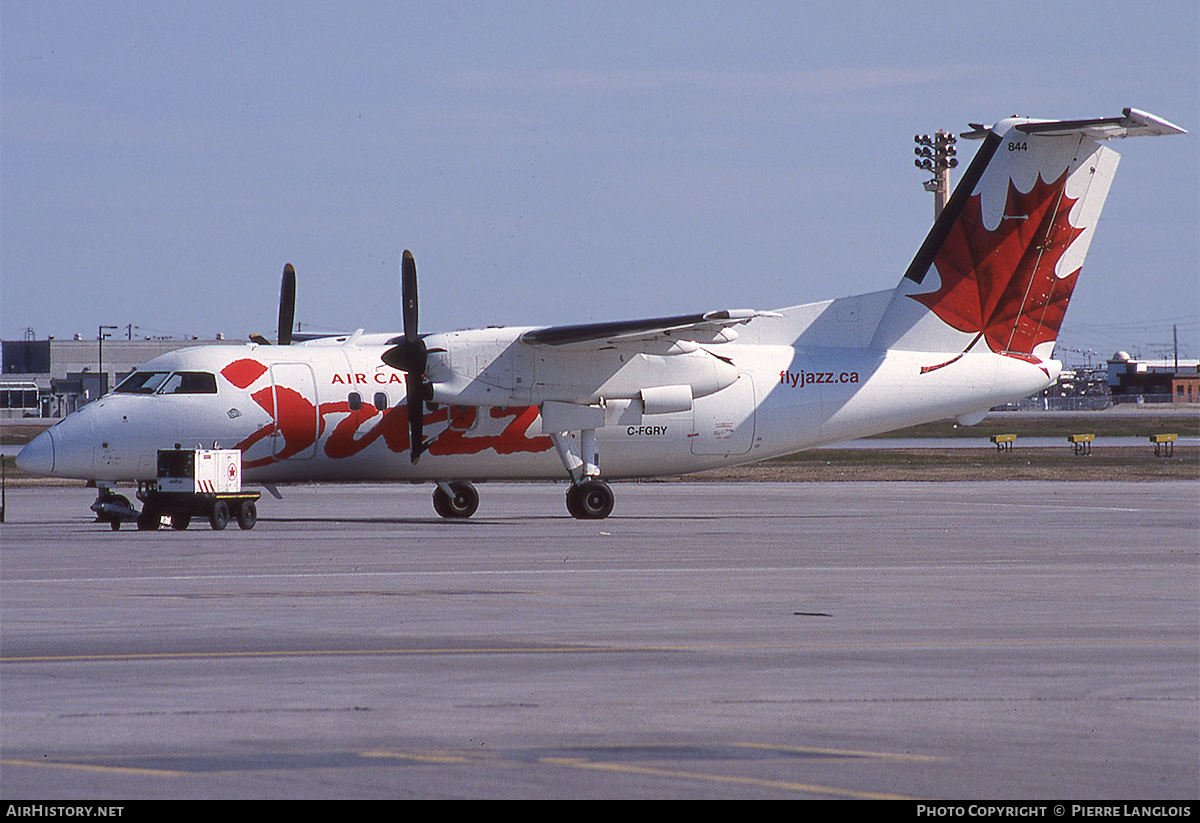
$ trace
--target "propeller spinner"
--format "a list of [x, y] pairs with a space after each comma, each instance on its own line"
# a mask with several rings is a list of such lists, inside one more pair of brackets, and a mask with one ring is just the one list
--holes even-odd
[[428, 383], [425, 373], [428, 359], [428, 351], [425, 343], [418, 333], [418, 310], [417, 283], [415, 261], [410, 251], [406, 250], [403, 256], [401, 281], [403, 308], [404, 340], [382, 354], [382, 359], [386, 364], [406, 373], [406, 389], [412, 462], [416, 463], [421, 455], [428, 447], [423, 438], [424, 401], [427, 395], [426, 387]]

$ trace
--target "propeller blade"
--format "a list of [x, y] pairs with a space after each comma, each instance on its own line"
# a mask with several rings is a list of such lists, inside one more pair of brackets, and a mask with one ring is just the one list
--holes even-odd
[[291, 345], [294, 320], [296, 285], [296, 278], [293, 266], [289, 262], [284, 269], [281, 287], [278, 326], [278, 345]]
[[406, 341], [411, 344], [419, 339], [418, 332], [418, 312], [417, 281], [415, 261], [410, 251], [405, 250], [403, 256], [402, 275], [403, 324]]
[[426, 447], [424, 442], [423, 431], [424, 404], [421, 378], [409, 372], [406, 380], [407, 386], [407, 403], [410, 434], [410, 448], [411, 462], [415, 464]]

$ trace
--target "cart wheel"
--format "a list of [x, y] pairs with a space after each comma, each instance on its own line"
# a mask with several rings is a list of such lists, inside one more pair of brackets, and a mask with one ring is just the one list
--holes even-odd
[[223, 500], [219, 500], [214, 503], [210, 513], [210, 525], [213, 530], [224, 530], [229, 522], [230, 516], [228, 504]]
[[110, 526], [111, 530], [115, 531], [119, 530], [120, 526], [120, 521], [115, 519], [110, 522]]
[[176, 514], [171, 516], [171, 524], [173, 529], [178, 530], [186, 530], [190, 524], [191, 516], [186, 514]]
[[252, 529], [256, 523], [257, 519], [256, 504], [252, 501], [243, 501], [237, 509], [237, 521], [240, 528], [244, 530]]

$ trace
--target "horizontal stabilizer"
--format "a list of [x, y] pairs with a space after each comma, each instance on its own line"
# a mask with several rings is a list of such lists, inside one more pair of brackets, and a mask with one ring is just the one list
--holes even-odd
[[1185, 134], [1184, 130], [1156, 116], [1130, 108], [1125, 108], [1121, 117], [1089, 120], [1071, 121], [1031, 122], [1017, 127], [1019, 131], [1029, 134], [1062, 135], [1073, 133], [1081, 133], [1093, 140], [1116, 139], [1140, 136], [1160, 136], [1172, 134]]
[[[1173, 134], [1186, 134], [1185, 130], [1149, 113], [1126, 107], [1120, 117], [1057, 121], [1027, 120], [1015, 126], [1021, 133], [1059, 136], [1077, 133], [1094, 140], [1117, 139], [1140, 136], [1161, 136]], [[962, 134], [967, 139], [984, 139], [994, 128], [971, 123], [973, 130]]]

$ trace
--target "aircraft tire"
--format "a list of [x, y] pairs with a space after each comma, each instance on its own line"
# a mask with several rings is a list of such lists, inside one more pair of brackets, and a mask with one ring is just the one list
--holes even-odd
[[614, 507], [615, 500], [611, 488], [603, 481], [592, 479], [570, 487], [567, 493], [567, 507], [570, 514], [577, 519], [604, 519], [610, 515]]
[[478, 507], [479, 501], [479, 495], [473, 484], [463, 481], [455, 481], [448, 484], [451, 493], [447, 494], [441, 486], [436, 487], [433, 494], [433, 502], [435, 510], [441, 517], [448, 519], [463, 519], [468, 518], [474, 514]]
[[239, 528], [243, 530], [248, 530], [253, 528], [257, 521], [257, 513], [256, 504], [252, 501], [248, 500], [243, 502], [238, 506], [236, 517]]
[[136, 521], [138, 530], [155, 531], [159, 529], [161, 524], [161, 516], [159, 512], [155, 510], [149, 510], [143, 507], [143, 511], [138, 516]]
[[574, 519], [585, 519], [586, 517], [579, 505], [579, 501], [578, 486], [573, 484], [566, 490], [566, 506], [569, 513]]
[[217, 500], [213, 505], [210, 511], [210, 525], [213, 530], [219, 531], [225, 529], [230, 519], [230, 514], [228, 504], [223, 500]]

